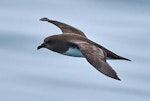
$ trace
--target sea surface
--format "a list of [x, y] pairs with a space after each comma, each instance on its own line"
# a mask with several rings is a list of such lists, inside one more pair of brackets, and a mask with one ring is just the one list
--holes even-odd
[[[0, 3], [0, 101], [150, 101], [150, 0], [1, 0]], [[37, 50], [37, 46], [41, 44], [44, 38], [48, 36], [61, 33], [60, 29], [50, 23], [39, 21], [41, 17], [46, 17], [50, 19], [56, 20], [67, 23], [80, 29], [87, 35], [87, 37], [114, 52], [132, 60], [132, 62], [120, 60], [108, 60], [108, 63], [114, 68], [121, 80], [119, 81], [109, 78], [100, 73], [95, 69], [83, 58], [78, 58], [61, 55], [46, 49]]]

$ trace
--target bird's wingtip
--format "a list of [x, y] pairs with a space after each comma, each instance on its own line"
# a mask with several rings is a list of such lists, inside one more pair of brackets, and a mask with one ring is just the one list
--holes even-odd
[[119, 78], [115, 79], [121, 81], [121, 79]]
[[49, 21], [49, 19], [45, 17], [44, 17], [39, 20], [41, 21]]
[[133, 61], [132, 60], [125, 58], [125, 60], [129, 61]]
[[121, 80], [116, 74], [116, 77], [112, 77], [113, 79], [121, 81]]

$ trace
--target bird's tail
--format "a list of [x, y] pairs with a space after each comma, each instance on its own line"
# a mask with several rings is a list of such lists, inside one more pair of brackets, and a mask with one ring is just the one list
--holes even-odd
[[124, 60], [131, 61], [131, 60], [124, 57], [120, 56], [109, 50], [98, 44], [97, 45], [105, 51], [107, 55], [107, 58], [112, 59], [117, 59]]

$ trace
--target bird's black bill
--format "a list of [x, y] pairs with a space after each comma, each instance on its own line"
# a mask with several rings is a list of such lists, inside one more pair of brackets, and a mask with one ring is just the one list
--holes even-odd
[[37, 47], [37, 50], [45, 47], [44, 43], [43, 45], [42, 43], [41, 45]]

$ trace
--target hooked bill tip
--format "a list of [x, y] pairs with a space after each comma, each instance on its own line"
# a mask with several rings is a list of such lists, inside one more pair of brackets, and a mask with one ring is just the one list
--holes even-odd
[[38, 45], [37, 50], [38, 50], [43, 47], [39, 46]]
[[42, 48], [46, 46], [43, 44], [41, 44], [41, 45], [37, 47], [37, 51], [38, 50]]

